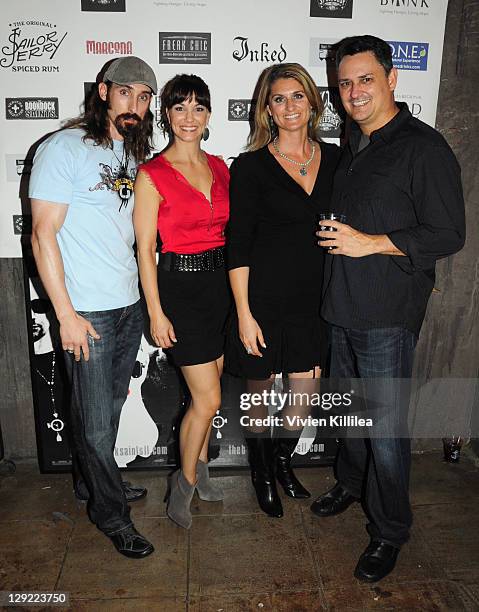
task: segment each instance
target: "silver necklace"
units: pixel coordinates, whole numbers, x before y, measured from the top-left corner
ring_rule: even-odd
[[[278,143],[278,136],[276,136],[273,141],[273,146],[278,155],[289,162],[296,165],[300,166],[299,173],[303,176],[307,176],[307,167],[312,161],[314,157],[315,153],[315,143],[309,137],[308,140],[311,145],[311,154],[308,160],[304,162],[299,162],[288,157],[283,153],[279,150]]]

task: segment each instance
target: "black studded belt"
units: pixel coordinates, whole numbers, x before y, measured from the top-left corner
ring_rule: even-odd
[[[224,247],[218,247],[216,248],[193,254],[181,254],[170,252],[160,254],[159,262],[159,266],[162,270],[167,271],[187,272],[212,271],[224,267]]]

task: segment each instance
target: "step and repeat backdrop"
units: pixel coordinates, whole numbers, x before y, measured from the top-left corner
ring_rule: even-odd
[[[64,377],[62,352],[58,344],[58,331],[52,309],[37,277],[29,245],[31,218],[27,195],[30,165],[38,142],[60,127],[63,120],[80,114],[84,100],[103,65],[114,57],[134,54],[146,60],[154,69],[160,85],[177,73],[198,73],[210,86],[213,109],[207,150],[228,160],[244,149],[249,128],[253,92],[261,70],[273,63],[294,61],[303,64],[314,77],[326,106],[318,137],[339,143],[344,125],[335,79],[331,46],[345,36],[370,33],[389,41],[399,76],[396,99],[407,102],[413,115],[434,126],[439,84],[447,0],[241,0],[41,0],[17,0],[2,7],[0,31],[0,73],[3,97],[0,178],[3,199],[0,209],[0,257],[24,257],[28,316],[31,345],[31,363],[39,456],[43,471],[69,469],[68,422],[68,387]],[[120,467],[157,467],[173,465],[177,457],[176,433],[185,402],[184,387],[163,353],[143,338],[120,425],[115,454]],[[210,450],[216,466],[246,465],[246,452],[239,423],[238,404],[243,382],[225,376],[223,407],[215,417]],[[296,463],[329,462],[334,453],[334,440],[321,440],[314,428],[304,430],[297,448]],[[156,149],[161,150],[165,143],[157,129],[155,136]],[[159,119],[159,96],[152,101],[152,111]]]

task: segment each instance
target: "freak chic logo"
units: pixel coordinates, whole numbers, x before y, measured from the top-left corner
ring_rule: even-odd
[[[125,7],[126,0],[81,0],[81,11],[108,12],[126,12],[126,5]]]
[[[238,36],[233,39],[236,49],[234,49],[232,54],[233,58],[239,62],[244,60],[252,62],[276,62],[281,63],[285,61],[287,57],[287,52],[282,43],[281,43],[277,49],[271,49],[268,42],[261,42],[259,46],[255,48],[250,48],[247,37]]]
[[[59,115],[58,98],[5,98],[6,110],[6,119],[11,120],[58,119]]]
[[[58,30],[56,25],[48,22],[29,20],[27,21],[17,21],[9,24],[10,32],[7,38],[8,42],[1,47],[0,62],[0,67],[10,69],[14,72],[59,72],[59,67],[50,63],[55,57],[67,34]]]
[[[106,41],[86,40],[86,53],[89,54],[114,55],[131,55],[133,52],[132,41]]]
[[[310,0],[310,17],[336,18],[352,18],[353,0]]]
[[[185,64],[189,63],[196,64],[211,64],[211,33],[171,32],[159,32],[159,64]]]
[[[388,41],[392,51],[393,64],[396,69],[422,71],[427,71],[429,44],[427,43],[397,41]]]

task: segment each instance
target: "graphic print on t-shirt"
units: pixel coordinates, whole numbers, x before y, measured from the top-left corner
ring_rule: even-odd
[[[136,173],[135,168],[126,168],[122,165],[116,166],[113,169],[109,164],[99,163],[99,175],[101,180],[93,187],[89,187],[89,191],[103,190],[106,189],[117,192],[120,199],[120,203],[119,212],[123,207],[127,208],[130,199],[133,193],[134,182]]]

